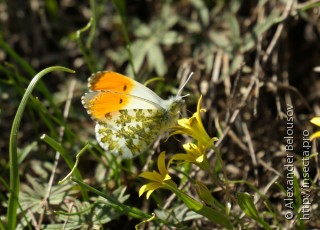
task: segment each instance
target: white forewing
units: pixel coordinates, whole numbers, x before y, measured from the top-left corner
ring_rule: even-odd
[[[111,73],[115,75],[119,75],[119,77],[127,79],[133,84],[133,88],[130,90],[129,94],[134,96],[142,98],[153,102],[156,104],[162,104],[163,99],[161,98],[155,93],[153,91],[142,84],[128,77],[121,74],[114,72],[106,71],[103,71],[96,73],[91,76],[88,81],[89,83],[89,89],[92,87],[91,83],[96,81],[97,77],[99,79],[100,76],[104,74]],[[112,91],[112,89],[105,89],[108,90]],[[92,90],[90,91],[94,91],[96,90]]]
[[[131,90],[130,95],[131,95],[145,99],[161,106],[162,105],[164,100],[161,98],[155,93],[150,89],[136,81],[134,81],[134,83],[135,87]]]
[[[106,100],[100,100],[100,98],[106,96],[110,97],[121,96],[125,101],[126,99],[126,104],[120,110],[128,110],[139,109],[152,110],[159,111],[166,110],[166,107],[160,106],[167,102],[160,98],[162,104],[155,103],[154,101],[149,100],[149,98],[144,98],[131,94],[127,94],[119,92],[115,92],[107,90],[103,91],[97,91],[86,93],[82,98],[82,103],[94,120],[101,122],[108,122],[105,117],[107,115],[111,112],[115,112],[119,110],[113,110],[113,111],[108,108],[108,104],[105,103]],[[101,108],[101,111],[109,111],[100,115],[102,116],[95,115],[92,109],[91,110],[91,105],[94,105],[94,109],[96,110]]]
[[[115,92],[107,90],[103,90],[105,91],[97,91],[85,93],[82,97],[82,102],[84,105],[88,105],[91,103],[99,104],[99,102],[95,101],[96,96],[97,97],[105,95],[103,94],[116,95],[122,95],[129,99],[131,101],[122,109],[162,109],[161,104],[163,104],[164,99],[163,101],[160,97],[160,103],[157,103],[153,101],[155,100],[150,100],[150,98],[146,97],[142,97],[137,95],[131,94],[127,94],[119,92]]]

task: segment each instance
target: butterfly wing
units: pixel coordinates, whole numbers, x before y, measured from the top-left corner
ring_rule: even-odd
[[[115,92],[123,93],[131,95],[142,98],[146,98],[150,101],[154,102],[156,104],[161,104],[163,100],[156,94],[151,90],[145,86],[134,80],[118,73],[109,71],[102,71],[94,74],[89,78],[88,82],[88,86],[90,91],[103,91],[107,90]]]
[[[162,110],[148,109],[128,109],[110,113],[107,122],[98,122],[95,130],[97,139],[100,145],[107,151],[125,158],[131,158],[145,151],[160,133],[162,132],[169,122],[168,118],[166,115],[166,111]]]
[[[175,122],[178,116],[177,110],[177,106],[172,107],[174,100],[163,100],[152,91],[141,84],[129,78],[114,72],[103,71],[92,75],[89,80],[89,86],[90,92],[85,94],[82,98],[82,102],[84,106],[93,119],[97,121],[96,130],[96,137],[100,145],[107,151],[117,155],[121,155],[124,158],[130,158],[135,156],[144,151],[166,127]]]
[[[111,113],[122,110],[135,109],[146,109],[163,110],[163,108],[157,104],[149,100],[132,95],[126,94],[121,92],[117,92],[105,90],[103,91],[98,91],[86,93],[82,98],[82,102],[88,113],[91,115],[92,119],[98,122],[110,122],[106,117],[110,116]]]
[[[84,106],[93,119],[100,122],[106,122],[105,116],[112,112],[128,109],[161,109],[161,105],[165,104],[163,99],[162,99],[151,90],[139,83],[123,75],[114,72],[104,71],[93,74],[89,79],[88,85],[90,92],[85,94],[82,98],[82,102]]]

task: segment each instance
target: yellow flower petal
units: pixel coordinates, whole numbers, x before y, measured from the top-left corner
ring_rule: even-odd
[[[139,197],[146,191],[147,185],[145,185],[141,186],[141,188],[139,190]]]
[[[207,170],[210,168],[206,155],[206,152],[207,148],[203,146],[199,146],[192,143],[186,143],[188,144],[184,144],[183,146],[184,150],[185,148],[186,154],[176,154],[170,159],[175,160],[181,160],[183,161],[192,163],[196,165],[202,169]]]
[[[190,124],[190,123],[189,119],[185,118],[181,118],[183,119],[179,119],[177,122],[179,125],[187,129],[189,128]]]
[[[162,187],[162,185],[158,183],[149,183],[147,184],[142,186],[139,190],[139,198],[143,193],[147,192],[147,199],[148,199],[152,192],[157,189],[161,187]]]
[[[156,189],[152,190],[149,190],[146,195],[146,197],[148,200],[151,195],[155,190]]]
[[[163,178],[165,177],[167,173],[167,169],[165,163],[165,152],[161,152],[159,156],[157,161],[158,167],[160,174],[162,177]]]
[[[171,179],[171,176],[167,173],[163,179],[163,181],[166,181]]]
[[[201,112],[205,112],[206,110],[205,109],[201,109],[201,104],[202,96],[198,99],[197,110],[193,115],[193,116],[187,119],[186,118],[180,119],[177,121],[178,125],[174,126],[170,129],[174,132],[169,135],[171,136],[177,134],[185,134],[190,136],[196,140],[198,141],[198,145],[201,146],[205,146],[206,148],[210,147],[213,143],[212,140],[207,133],[203,125],[201,118]]]
[[[201,108],[199,107],[201,106],[202,94],[201,94],[197,104],[197,111],[200,111]]]
[[[320,131],[318,131],[314,133],[310,136],[310,141],[314,140],[315,139],[320,138]]]
[[[147,192],[146,197],[149,198],[153,191],[159,188],[165,187],[166,184],[174,184],[174,182],[172,181],[167,169],[171,163],[171,159],[169,162],[167,166],[166,167],[165,160],[165,152],[161,152],[158,158],[157,164],[158,164],[159,173],[155,171],[151,172],[144,172],[139,175],[139,176],[147,179],[153,181],[153,182],[144,185],[140,188],[139,193],[140,197],[143,193]]]
[[[143,172],[138,176],[140,177],[144,177],[142,178],[148,179],[152,181],[159,182],[157,183],[162,183],[163,178],[162,177],[158,172],[154,171],[152,172]]]
[[[320,127],[320,117],[315,117],[310,120],[311,123],[316,125]]]
[[[184,150],[188,152],[188,151],[192,151],[194,149],[194,145],[195,147],[196,145],[192,143],[186,143],[188,144],[183,144],[183,146]]]
[[[204,159],[204,155],[200,155],[200,156],[196,158],[196,162],[201,163],[202,163]]]

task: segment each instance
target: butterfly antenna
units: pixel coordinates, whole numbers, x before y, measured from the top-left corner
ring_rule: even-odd
[[[187,79],[184,83],[180,88],[178,91],[177,96],[180,96],[182,92],[182,91],[188,82],[191,78],[194,73],[195,72],[191,72],[188,77]]]

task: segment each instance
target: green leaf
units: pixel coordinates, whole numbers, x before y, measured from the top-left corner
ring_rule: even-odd
[[[126,13],[127,15],[126,9],[126,5],[125,0],[114,0],[112,1],[119,14],[121,18],[123,35],[126,42],[126,47],[129,59],[129,64],[130,64],[132,76],[136,77],[136,68],[133,61],[135,60],[133,56],[133,53],[131,49],[131,42],[129,38],[129,34],[127,26],[126,27],[127,22]]]
[[[238,193],[237,196],[237,200],[240,207],[244,212],[247,216],[255,220],[266,229],[271,230],[271,227],[261,218],[260,217],[257,210],[255,206],[251,195],[247,193]]]
[[[231,13],[226,13],[224,19],[225,17],[225,21],[229,24],[233,46],[235,46],[239,44],[240,42],[240,35],[241,37],[240,31],[240,27],[237,19],[235,15]]]
[[[35,160],[30,162],[31,168],[33,172],[32,175],[26,174],[25,177],[28,183],[24,183],[21,187],[21,191],[19,195],[19,203],[21,208],[18,211],[20,219],[15,229],[25,229],[34,217],[35,214],[39,214],[43,212],[44,199],[48,190],[48,180],[49,174],[43,175],[43,172],[46,171],[47,166],[45,162]],[[73,189],[74,185],[73,183],[67,183],[63,185],[53,185],[50,191],[50,195],[48,198],[48,202],[51,206],[49,207],[53,208],[58,205],[65,204],[69,204],[70,200],[74,199],[73,196],[79,192],[77,190]],[[51,163],[49,168],[54,166]]]
[[[316,1],[314,2],[310,1],[310,3],[306,2],[308,4],[305,4],[301,9],[300,7],[299,11],[307,11],[307,10],[320,7],[320,3]]]
[[[227,32],[219,32],[214,30],[210,30],[212,31],[209,31],[209,36],[212,41],[216,46],[221,48],[226,52],[231,54],[233,48],[231,44],[230,37]]]
[[[141,210],[134,207],[129,206],[125,205],[115,197],[113,196],[100,191],[86,184],[82,181],[72,177],[71,180],[75,182],[80,186],[85,189],[86,189],[95,194],[99,196],[100,196],[106,200],[105,202],[107,202],[117,211],[132,217],[140,219],[150,218],[152,216],[147,214],[146,214],[142,211]],[[161,221],[163,220],[159,220],[157,221]]]
[[[209,16],[209,11],[207,7],[203,1],[196,0],[192,0],[191,2],[195,7],[196,8],[201,19],[201,21],[203,25],[204,27],[205,25],[205,27],[209,25],[210,15]]]
[[[294,176],[293,184],[294,186],[294,195],[296,207],[297,210],[299,210],[302,205],[301,192],[299,182],[296,176]]]
[[[23,162],[24,159],[28,156],[30,152],[37,148],[38,146],[36,141],[33,141],[33,142],[29,144],[22,149],[18,149],[18,162],[19,164]]]
[[[41,136],[41,139],[51,146],[54,149],[61,154],[67,164],[71,170],[72,170],[74,166],[74,162],[70,155],[71,154],[68,154],[64,147],[59,143],[49,136],[44,134],[44,135]],[[82,180],[82,177],[80,172],[76,167],[73,172],[75,177],[81,180]],[[87,190],[81,189],[82,194],[84,198],[84,200],[88,200],[88,195],[86,191]]]
[[[163,56],[162,51],[159,45],[154,44],[154,45],[150,47],[148,52],[147,54],[148,62],[150,66],[150,67],[155,68],[156,72],[159,76],[163,76],[167,71],[167,67]]]
[[[115,62],[116,66],[120,66],[124,64],[127,60],[128,62],[128,54],[127,49],[124,48],[124,47],[120,47],[114,50],[108,49],[106,52],[108,57],[114,62]],[[134,75],[129,75],[132,76]]]
[[[201,33],[202,28],[201,27],[200,23],[196,21],[192,21],[185,19],[181,18],[179,24],[180,24],[184,27],[185,27],[188,32],[188,33],[192,34],[193,33]]]
[[[124,0],[112,0],[112,2],[120,15],[123,21],[125,21],[126,15],[126,4]]]
[[[243,58],[244,60],[243,54],[239,53],[240,54],[237,54],[234,56],[230,65],[230,71],[229,69],[230,73],[228,74],[233,74],[237,72],[241,67],[243,63]]]
[[[272,12],[264,21],[254,27],[253,31],[249,32],[245,35],[243,40],[243,44],[240,50],[242,52],[244,52],[249,50],[252,48],[253,48],[256,43],[258,38],[262,36],[262,34],[272,27],[274,25],[279,22],[279,19],[280,11],[276,9],[272,11]]]
[[[239,193],[237,196],[238,203],[240,207],[244,212],[246,215],[254,219],[259,219],[259,215],[257,210],[253,202],[251,195],[247,193]]]
[[[286,190],[282,184],[278,182],[275,182],[275,185],[284,193],[282,194],[286,194]]]
[[[241,6],[242,2],[241,0],[233,0],[228,4],[230,7],[230,11],[233,13],[237,13]]]
[[[164,4],[161,13],[161,21],[157,20],[159,19],[152,21],[155,22],[159,21],[160,23],[160,29],[165,31],[160,31],[163,32],[164,32],[168,30],[178,22],[179,18],[177,14],[173,9],[172,5],[168,4]]]
[[[72,229],[84,228],[88,228],[93,229],[93,226],[99,227],[103,224],[107,223],[119,217],[122,213],[112,207],[112,205],[101,197],[97,198],[93,197],[91,198],[95,200],[91,203],[87,202],[82,202],[73,198],[71,199],[74,205],[74,208],[70,210],[70,206],[67,202],[61,205],[61,211],[56,212],[58,221],[67,223],[66,227]],[[115,190],[112,194],[119,202],[123,203],[128,199],[129,195],[124,195],[126,189],[123,185]],[[54,225],[48,224],[50,225],[43,225],[41,229],[53,229],[59,227],[61,227],[57,229],[63,229],[62,223],[60,226],[55,224]]]
[[[210,73],[212,70],[214,62],[214,52],[208,52],[207,52],[205,60],[204,60],[206,68],[206,73],[209,74],[210,74]],[[207,50],[209,51],[209,49]]]
[[[15,229],[16,225],[17,210],[18,206],[18,202],[20,183],[18,163],[17,144],[17,134],[19,130],[22,117],[26,106],[32,92],[36,85],[42,77],[49,73],[53,71],[62,71],[72,73],[76,72],[68,68],[57,66],[52,66],[41,71],[35,76],[29,84],[17,110],[12,126],[9,143],[10,170],[10,193],[7,212],[8,230]]]
[[[131,47],[132,53],[134,56],[134,57],[132,61],[136,71],[138,72],[142,66],[148,51],[150,44],[146,41],[141,39],[134,42]],[[134,76],[134,72],[133,74],[132,69],[130,66],[128,66],[126,72],[127,75],[130,76]]]
[[[168,45],[172,45],[176,43],[181,43],[183,40],[182,36],[180,36],[180,34],[178,32],[174,31],[170,31],[166,32],[163,36],[161,42],[160,40],[161,44]]]
[[[151,35],[151,32],[150,27],[149,27],[145,24],[141,23],[143,24],[141,24],[137,27],[138,28],[134,30],[134,33],[136,37],[141,38],[147,37]]]
[[[185,204],[189,209],[207,218],[214,223],[221,225],[226,228],[229,229],[233,229],[233,227],[228,217],[223,213],[207,206],[195,200],[177,188],[168,184],[165,184],[165,187],[175,193]]]
[[[83,34],[89,30],[92,31],[92,26],[95,25],[95,20],[94,18],[90,18],[90,21],[82,28],[76,31],[76,38],[78,45],[89,68],[91,72],[95,72],[94,57],[92,54],[92,50],[88,47],[91,43],[88,41],[92,41],[92,35],[87,41],[90,43],[87,43],[87,47],[85,47],[82,41],[82,34]]]

